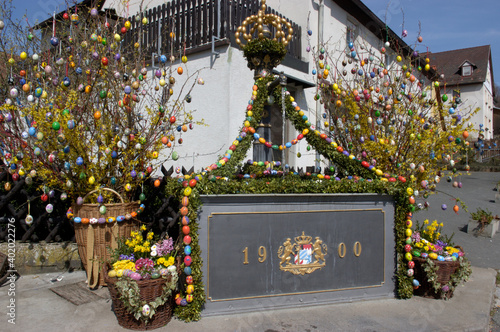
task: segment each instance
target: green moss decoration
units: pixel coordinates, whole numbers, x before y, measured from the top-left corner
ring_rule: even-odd
[[[243,47],[244,57],[249,61],[254,57],[263,57],[266,55],[277,58],[281,61],[285,56],[287,52],[286,47],[281,43],[270,39],[264,38],[266,39],[254,39],[249,42]]]

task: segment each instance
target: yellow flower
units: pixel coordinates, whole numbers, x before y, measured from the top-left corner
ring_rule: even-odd
[[[145,231],[146,230],[146,226],[144,224],[142,225],[141,225],[140,229],[141,231]]]
[[[425,251],[429,251],[429,246],[426,246],[424,247]]]
[[[174,257],[171,256],[164,265],[167,267],[173,265],[175,261]]]
[[[422,248],[423,246],[424,245],[420,242],[419,242],[414,245],[418,248]]]
[[[154,235],[154,233],[153,232],[149,232],[147,235],[147,240],[152,240]]]
[[[440,223],[439,226],[442,227],[445,225],[442,223]]]
[[[424,224],[429,224],[429,220],[427,218],[424,222]]]

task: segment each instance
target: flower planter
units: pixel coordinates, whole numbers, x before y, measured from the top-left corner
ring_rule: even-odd
[[[469,221],[468,224],[467,231],[469,234],[473,234],[479,236],[488,237],[493,238],[497,230],[498,232],[500,219],[493,219],[480,233],[479,230],[480,226],[478,222],[474,220]]]
[[[450,280],[452,275],[459,269],[460,265],[459,261],[432,261],[437,267],[437,282],[441,285],[441,289],[437,292],[434,288],[425,269],[426,260],[425,259],[414,257],[415,265],[415,271],[414,278],[420,281],[420,287],[414,290],[414,294],[423,297],[439,299],[443,298],[448,299],[453,296],[453,290],[444,290],[443,288]]]

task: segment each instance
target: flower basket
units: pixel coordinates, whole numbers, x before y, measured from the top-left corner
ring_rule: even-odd
[[[420,287],[414,290],[414,294],[422,297],[439,299],[443,298],[448,299],[453,296],[453,290],[451,289],[445,291],[441,288],[448,284],[453,274],[460,268],[460,261],[436,261],[438,260],[431,261],[437,266],[437,281],[441,286],[439,290],[436,290],[433,286],[432,282],[430,282],[428,274],[425,270],[426,260],[419,257],[414,257],[415,266],[414,271],[414,278],[420,281]]]
[[[88,283],[89,288],[93,288],[107,285],[104,279],[103,264],[111,257],[109,248],[113,249],[117,247],[116,238],[126,236],[132,231],[139,229],[139,220],[135,218],[141,211],[139,202],[124,203],[123,198],[114,190],[107,188],[100,189],[112,192],[120,198],[121,203],[106,204],[84,204],[80,205],[74,204],[71,209],[72,219],[74,222],[75,238],[78,246],[78,251],[84,267],[87,273]],[[103,205],[106,207],[105,214],[101,214],[99,208]],[[83,199],[83,201],[91,194],[97,191],[95,190],[88,193]],[[101,222],[93,223],[88,222],[92,219],[97,221],[101,218]],[[123,221],[118,221],[118,217],[123,217]]]
[[[164,304],[157,307],[154,314],[147,322],[141,319],[136,319],[133,313],[128,311],[126,306],[122,301],[120,292],[117,286],[119,279],[115,277],[111,278],[105,272],[105,281],[108,287],[109,292],[112,299],[114,313],[120,326],[133,330],[153,330],[165,326],[171,319],[173,312],[174,300],[172,294]],[[167,278],[152,279],[133,281],[136,282],[140,292],[140,300],[149,303],[159,298],[165,290],[168,290],[169,284],[173,282],[176,284],[177,280],[177,274],[174,281],[171,274]]]

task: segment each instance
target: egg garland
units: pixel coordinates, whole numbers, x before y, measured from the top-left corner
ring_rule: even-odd
[[[66,213],[66,217],[71,221],[75,223],[88,224],[93,224],[112,223],[117,222],[119,223],[125,221],[133,220],[137,219],[140,214],[145,210],[145,205],[141,203],[137,210],[131,212],[124,215],[103,217],[97,218],[93,218],[96,220],[91,220],[90,218],[80,217],[74,216],[73,209],[71,206]],[[103,215],[106,213],[106,209],[101,208],[106,206],[102,205],[99,209],[100,214]]]

